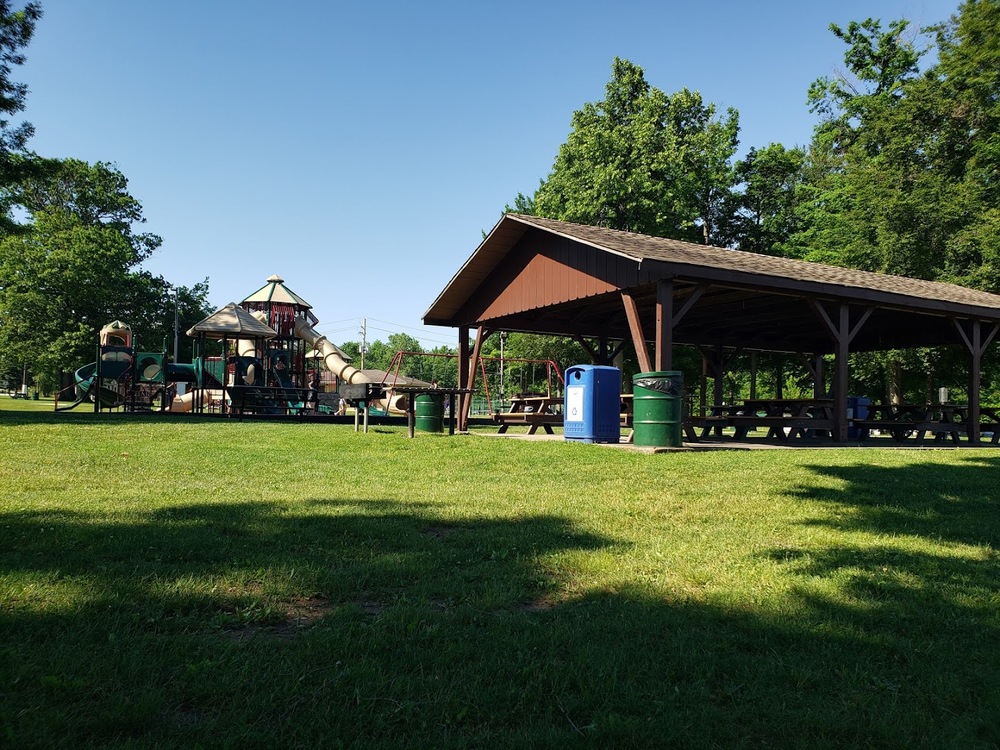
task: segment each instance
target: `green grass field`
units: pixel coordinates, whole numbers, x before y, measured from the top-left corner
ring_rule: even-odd
[[[1000,451],[867,449],[643,454],[601,446],[423,434],[410,441],[401,427],[357,434],[348,426],[123,417],[33,410],[0,398],[0,747],[351,747],[355,748],[742,747],[996,747],[1000,742],[1000,516],[997,512]]]

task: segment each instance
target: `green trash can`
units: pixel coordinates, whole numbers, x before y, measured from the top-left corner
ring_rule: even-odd
[[[639,373],[633,376],[633,441],[636,446],[682,447],[682,437],[683,372],[678,371],[660,371],[656,372]]]
[[[423,393],[416,396],[415,401],[415,429],[424,432],[443,432],[443,394],[431,393]]]

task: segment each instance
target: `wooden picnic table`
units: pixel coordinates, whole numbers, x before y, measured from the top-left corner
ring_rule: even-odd
[[[799,398],[783,399],[750,399],[743,401],[744,413],[731,415],[728,419],[729,424],[735,428],[734,439],[743,440],[750,430],[767,427],[768,431],[767,437],[788,440],[796,436],[803,437],[816,436],[821,433],[829,434],[833,429],[834,399]]]
[[[525,425],[529,427],[528,434],[534,434],[541,426],[547,434],[553,434],[552,425],[563,425],[563,415],[556,411],[557,407],[562,407],[563,399],[559,397],[536,395],[525,395],[512,397],[509,411],[492,414],[493,421],[500,425],[498,434],[505,434],[510,426]]]
[[[968,406],[963,404],[873,404],[868,406],[867,419],[853,421],[861,440],[867,440],[872,430],[878,430],[889,433],[897,443],[912,437],[917,442],[922,442],[927,434],[931,433],[938,442],[949,438],[957,445],[962,434],[968,434]],[[997,443],[1000,424],[998,410],[990,407],[980,407],[981,415],[992,421],[981,425],[981,429],[993,432],[993,442]]]
[[[796,398],[774,399],[748,399],[740,403],[709,406],[706,416],[692,416],[684,420],[685,432],[689,440],[696,440],[695,427],[701,427],[701,437],[706,438],[714,431],[718,437],[724,427],[734,427],[734,440],[744,440],[750,431],[767,428],[767,437],[786,441],[792,438],[814,436],[832,431],[834,399]]]

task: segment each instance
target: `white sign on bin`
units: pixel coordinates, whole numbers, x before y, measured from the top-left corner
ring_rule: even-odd
[[[568,421],[583,421],[584,415],[583,407],[585,387],[580,386],[571,386],[566,389],[566,412],[564,419]]]

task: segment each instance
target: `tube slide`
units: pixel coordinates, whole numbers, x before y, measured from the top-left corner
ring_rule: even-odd
[[[199,403],[207,405],[214,400],[221,400],[225,398],[225,394],[222,390],[212,389],[195,389],[180,396],[175,397],[166,410],[172,412],[187,412],[192,411],[196,404]]]
[[[339,350],[325,336],[318,333],[303,318],[297,318],[295,322],[295,335],[303,340],[321,354],[326,368],[336,374],[338,378],[350,384],[368,382],[362,373],[343,360]]]
[[[91,401],[99,400],[102,406],[113,408],[120,407],[126,398],[117,391],[98,385],[96,376],[97,362],[84,365],[74,372],[74,381],[75,400],[67,405],[54,407],[56,411],[69,411],[85,401]],[[115,380],[123,374],[121,368],[110,367],[112,374],[106,377],[110,380]],[[131,360],[122,360],[129,364]]]
[[[350,384],[369,382],[364,374],[343,360],[339,350],[327,338],[316,331],[302,318],[297,318],[295,322],[295,335],[303,340],[321,354],[325,366],[342,380]],[[379,400],[378,405],[387,412],[392,411],[399,413],[405,413],[408,403],[406,395],[390,395],[390,398]]]

